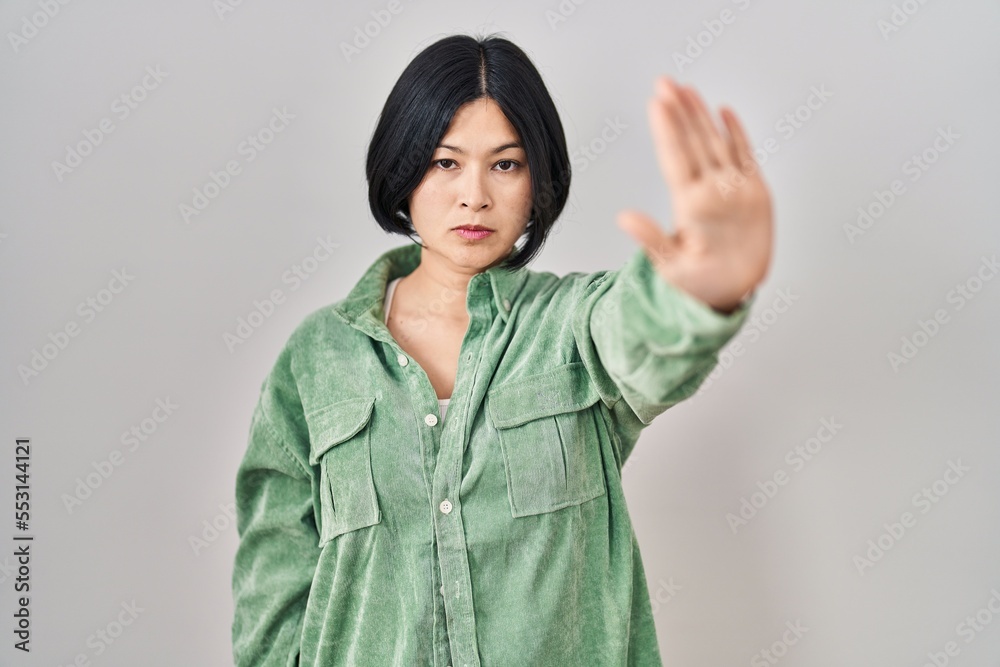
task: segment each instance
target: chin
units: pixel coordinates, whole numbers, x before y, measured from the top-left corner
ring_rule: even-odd
[[[459,238],[451,241],[451,247],[444,254],[455,264],[462,267],[483,270],[502,260],[506,255],[504,244],[499,242],[487,243],[478,242],[468,244],[463,246],[463,239]]]

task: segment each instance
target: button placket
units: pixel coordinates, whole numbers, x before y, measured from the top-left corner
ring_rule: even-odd
[[[475,628],[476,624],[472,606],[471,586],[468,557],[460,502],[446,496],[458,494],[465,448],[462,441],[466,427],[459,421],[452,420],[440,435],[441,444],[436,462],[433,493],[441,500],[438,507],[440,513],[434,522],[437,536],[438,560],[444,580],[450,581],[447,593],[441,586],[452,656],[458,660],[453,665],[479,666]],[[479,371],[476,359],[481,352],[495,314],[495,305],[488,285],[483,285],[481,276],[476,276],[470,282],[468,304],[471,318],[463,357],[459,366],[459,377],[456,381],[456,394],[473,390]],[[464,412],[455,412],[464,420],[469,416]]]
[[[423,419],[428,428],[437,426],[440,420],[435,413],[426,413]],[[446,515],[452,511],[453,507],[451,501],[446,498],[439,505],[439,510]],[[404,367],[408,366],[409,360],[407,356],[397,348],[397,354],[396,359],[399,366]],[[416,390],[416,385],[421,384],[416,375],[410,375],[411,386]],[[444,586],[442,584],[438,589],[443,600],[445,596]],[[432,443],[438,440],[439,436],[432,434],[428,437]],[[432,444],[434,452],[438,452],[439,448],[437,444]],[[429,384],[426,386],[433,391]],[[415,366],[415,371],[420,369]]]

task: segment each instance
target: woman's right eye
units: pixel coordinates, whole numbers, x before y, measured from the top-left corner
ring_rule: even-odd
[[[454,161],[450,159],[444,158],[446,159],[441,159],[437,160],[432,163],[434,165],[441,165],[439,164],[445,162],[449,163],[453,163]],[[441,168],[447,170],[446,166]]]

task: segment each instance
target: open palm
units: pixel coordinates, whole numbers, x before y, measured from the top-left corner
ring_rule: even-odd
[[[656,78],[657,95],[649,100],[647,109],[659,164],[672,197],[674,231],[670,234],[646,214],[629,208],[618,214],[618,225],[640,243],[658,273],[672,284],[721,312],[730,312],[767,274],[772,253],[773,215],[770,194],[752,154],[748,139],[733,111],[724,106],[721,113],[725,131],[721,133],[694,88],[679,85],[665,76]]]

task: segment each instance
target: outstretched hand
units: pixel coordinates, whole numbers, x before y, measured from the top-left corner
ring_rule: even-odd
[[[674,233],[669,233],[647,215],[632,209],[621,210],[617,218],[619,226],[639,242],[656,270],[665,280],[720,312],[729,313],[766,277],[772,253],[773,215],[770,194],[752,154],[748,139],[735,113],[726,106],[721,111],[725,132],[720,132],[697,92],[691,86],[682,86],[662,75],[655,80],[656,95],[650,99],[647,109],[659,164],[672,197]]]

